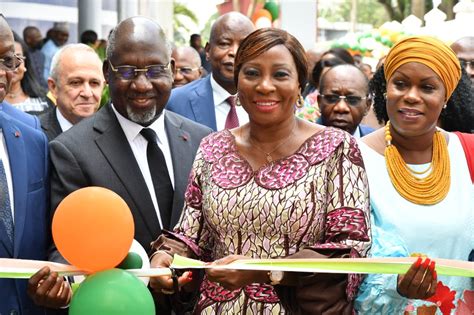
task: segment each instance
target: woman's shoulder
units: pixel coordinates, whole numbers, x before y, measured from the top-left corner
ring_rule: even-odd
[[[353,137],[343,130],[331,127],[325,127],[317,131],[306,140],[300,148],[297,153],[301,154],[313,165],[318,163],[328,158],[334,154],[339,150],[351,149],[357,147],[356,141]]]
[[[214,132],[203,138],[200,145],[200,149],[204,157],[208,161],[214,161],[219,159],[230,152],[235,150],[235,139],[233,134],[229,130],[225,129],[225,130]]]

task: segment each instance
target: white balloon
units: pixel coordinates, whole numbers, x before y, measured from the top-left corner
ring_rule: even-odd
[[[145,250],[141,245],[139,242],[134,239],[130,248],[129,252],[133,252],[137,254],[141,257],[142,261],[142,268],[140,269],[149,269],[150,267],[150,262],[147,254]],[[148,285],[149,279],[149,277],[140,277],[140,281],[141,280],[146,284],[144,285]]]
[[[142,261],[142,268],[140,269],[149,269],[150,267],[150,262],[147,254],[145,250],[141,245],[139,242],[134,239],[131,246],[129,250],[129,252],[133,252],[139,255]],[[80,284],[85,278],[84,276],[74,276],[74,283]],[[149,277],[140,277],[140,280],[144,282],[147,286],[149,281]]]
[[[257,29],[262,28],[271,27],[272,25],[272,24],[271,20],[265,17],[261,17],[257,19],[255,23],[255,26]]]

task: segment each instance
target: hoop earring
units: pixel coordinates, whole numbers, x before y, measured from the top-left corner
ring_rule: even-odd
[[[296,107],[298,108],[302,108],[304,105],[304,101],[305,103],[304,99],[300,93],[298,96],[298,98],[296,102]]]

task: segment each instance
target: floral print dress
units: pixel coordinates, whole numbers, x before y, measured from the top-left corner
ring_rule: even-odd
[[[195,160],[185,198],[186,205],[179,222],[172,233],[187,244],[199,258],[205,261],[212,261],[231,254],[243,255],[254,258],[283,258],[304,248],[319,249],[350,249],[353,257],[364,257],[370,245],[369,199],[367,179],[360,153],[355,140],[345,132],[332,128],[326,128],[307,139],[294,154],[263,166],[254,171],[244,157],[239,154],[232,133],[227,130],[211,134],[202,141]],[[252,284],[236,291],[229,291],[205,278],[200,287],[200,298],[194,313],[203,314],[285,314],[273,287],[268,284]],[[359,282],[359,276],[349,275],[347,298],[353,299]]]

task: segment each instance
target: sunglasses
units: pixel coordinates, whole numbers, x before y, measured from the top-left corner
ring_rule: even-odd
[[[351,106],[355,106],[359,105],[362,100],[367,99],[367,97],[363,97],[350,95],[348,96],[332,94],[328,94],[324,95],[322,94],[320,95],[324,101],[325,102],[332,105],[337,104],[340,100],[344,100],[345,102]]]
[[[462,59],[459,60],[461,65],[466,69],[471,68],[471,70],[474,70],[474,60],[470,60],[470,61]]]
[[[159,79],[165,77],[169,77],[171,73],[170,72],[170,63],[165,65],[161,64],[153,65],[149,65],[144,68],[138,68],[134,66],[126,65],[122,66],[114,67],[112,63],[108,60],[112,71],[116,74],[117,77],[123,80],[132,80],[136,78],[140,72],[143,72],[148,79]]]
[[[25,57],[14,54],[13,56],[3,57],[5,58],[0,58],[0,67],[2,70],[9,71],[13,71],[17,69],[21,64],[24,61]]]

